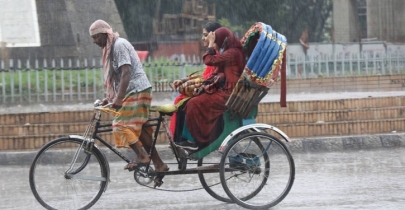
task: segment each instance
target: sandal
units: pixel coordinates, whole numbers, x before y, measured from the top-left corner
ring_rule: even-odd
[[[145,163],[133,161],[133,162],[128,163],[124,168],[124,170],[128,170],[129,172],[133,171],[137,168],[145,166],[145,167],[149,165],[149,163]]]
[[[158,174],[154,180],[154,188],[159,187],[164,183],[163,180],[163,178],[166,176],[163,174]],[[170,168],[168,167],[164,170],[160,172],[165,172],[169,171]]]

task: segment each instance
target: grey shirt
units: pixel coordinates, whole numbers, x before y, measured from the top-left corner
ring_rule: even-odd
[[[127,40],[122,38],[118,38],[115,42],[113,52],[113,68],[115,73],[114,80],[114,90],[115,94],[119,94],[118,93],[121,77],[122,72],[120,67],[125,64],[129,64],[131,66],[130,77],[130,82],[126,92],[126,94],[133,92],[140,92],[152,86],[148,79],[144,71],[143,67],[137,54],[134,48]]]

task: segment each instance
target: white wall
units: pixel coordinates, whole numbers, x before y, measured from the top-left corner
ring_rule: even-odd
[[[317,56],[325,57],[326,56],[330,57],[334,55],[339,56],[348,56],[351,54],[356,54],[360,52],[360,48],[359,43],[339,43],[334,45],[332,44],[309,43],[310,47],[307,51],[307,55],[312,57]],[[405,53],[405,44],[388,43],[380,42],[371,42],[369,43],[362,43],[361,52],[366,53],[375,53],[373,52],[382,53],[380,52],[389,53],[394,53],[398,52]],[[296,57],[304,57],[304,52],[302,46],[299,44],[287,44],[287,52],[289,56]]]
[[[0,42],[5,42],[7,47],[23,47],[40,46],[40,39],[36,6],[35,0],[0,0]]]

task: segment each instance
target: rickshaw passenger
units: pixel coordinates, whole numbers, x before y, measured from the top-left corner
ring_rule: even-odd
[[[186,118],[184,122],[192,138],[190,138],[186,141],[176,143],[177,146],[189,150],[197,150],[208,145],[219,137],[223,129],[223,120],[222,115],[226,110],[226,102],[230,96],[234,87],[241,75],[246,63],[243,48],[238,38],[227,27],[221,27],[214,32],[210,32],[207,37],[209,43],[207,52],[203,56],[204,64],[216,67],[214,72],[204,85],[194,91],[196,96],[189,100],[184,109]],[[214,48],[215,45],[219,47],[219,55]]]
[[[170,120],[170,124],[169,128],[171,132],[175,137],[180,136],[181,136],[182,131],[182,127],[184,123],[184,112],[181,110],[179,110],[173,114]],[[202,36],[201,40],[204,47],[208,47],[208,42],[207,37],[209,32],[212,32],[221,27],[222,27],[220,23],[214,22],[208,22],[203,26],[202,31]],[[204,70],[202,74],[203,79],[208,79],[211,75],[215,69],[215,67],[206,65]],[[191,96],[184,94],[180,94],[175,98],[174,103],[176,105],[181,101]],[[184,84],[182,80],[181,79],[173,81],[173,84],[176,89],[180,86]],[[175,127],[178,123],[179,127]]]

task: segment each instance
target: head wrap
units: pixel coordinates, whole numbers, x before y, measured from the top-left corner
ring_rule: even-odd
[[[108,23],[102,20],[97,20],[93,23],[92,23],[89,29],[90,36],[92,36],[98,34],[103,33],[107,34],[108,38],[107,39],[106,45],[103,49],[102,61],[104,72],[104,86],[106,91],[106,95],[109,100],[110,100],[114,99],[115,95],[115,93],[113,87],[114,77],[114,73],[113,69],[110,69],[110,62],[111,58],[109,57],[110,55],[111,48],[115,41],[119,36],[120,35],[116,32],[114,33],[112,29]]]
[[[229,49],[234,48],[240,52],[242,56],[242,57],[237,59],[239,68],[242,69],[245,67],[244,54],[243,46],[240,42],[240,40],[236,37],[232,31],[225,27],[221,27],[221,28],[215,30],[215,43],[218,47],[219,48],[224,48],[223,50],[225,51]]]

